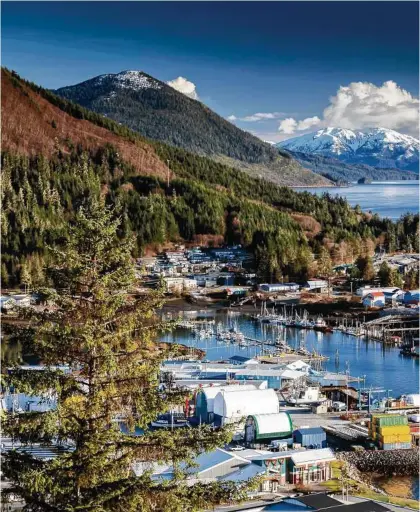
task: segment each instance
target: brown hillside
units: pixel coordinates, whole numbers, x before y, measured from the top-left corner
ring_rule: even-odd
[[[2,149],[22,154],[30,155],[41,154],[50,157],[59,149],[63,152],[69,152],[69,141],[76,146],[80,144],[83,148],[90,149],[98,148],[107,144],[112,144],[119,152],[123,160],[133,165],[139,174],[145,174],[166,177],[167,173],[167,167],[158,157],[152,147],[140,141],[131,142],[87,121],[74,118],[53,105],[23,84],[15,85],[12,81],[8,73],[2,70],[1,81],[2,88],[1,95],[2,117],[1,121],[2,135]]]

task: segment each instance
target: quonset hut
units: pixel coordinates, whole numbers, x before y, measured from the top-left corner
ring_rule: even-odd
[[[289,414],[284,412],[268,414],[257,414],[248,416],[245,427],[245,441],[248,443],[252,443],[267,442],[273,440],[290,438],[292,436],[293,428],[292,422]]]
[[[229,393],[234,392],[256,390],[257,382],[256,384],[242,385],[216,386],[212,386],[200,388],[196,394],[195,401],[195,414],[198,420],[202,423],[213,423],[214,419],[214,400],[217,394],[223,392]]]
[[[242,389],[231,392],[227,390],[219,392],[214,399],[214,421],[216,425],[223,425],[238,421],[250,415],[267,414],[275,414],[279,413],[279,401],[274,389],[262,389],[244,390]]]

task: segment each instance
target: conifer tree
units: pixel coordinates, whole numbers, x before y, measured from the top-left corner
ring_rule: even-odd
[[[200,483],[186,485],[185,478],[197,453],[212,449],[230,440],[231,432],[225,428],[214,432],[207,426],[166,431],[152,431],[147,426],[160,414],[186,401],[185,391],[169,389],[159,393],[159,367],[163,358],[169,354],[155,343],[158,329],[166,327],[156,321],[156,310],[163,302],[158,292],[136,300],[130,293],[136,280],[131,258],[132,241],[118,239],[119,218],[101,203],[93,203],[79,211],[69,233],[66,243],[53,251],[54,267],[48,271],[54,287],[50,298],[54,298],[54,305],[41,312],[25,308],[19,313],[22,321],[6,327],[15,340],[21,341],[25,349],[38,356],[45,366],[44,371],[30,371],[14,367],[7,377],[7,384],[23,392],[57,399],[57,407],[46,412],[9,413],[3,423],[4,433],[24,443],[38,443],[45,445],[63,443],[68,447],[51,460],[40,460],[22,451],[12,451],[4,455],[3,474],[12,484],[6,492],[22,498],[30,511],[179,511],[199,510],[216,503],[233,501],[244,496],[244,486],[231,483]],[[171,464],[174,476],[168,480],[153,480],[151,470],[134,475],[133,464],[140,463],[151,469],[156,462]],[[144,436],[132,435],[136,426],[144,430]],[[128,433],[122,432],[117,418],[127,426]],[[60,370],[56,365],[65,365],[69,371]]]

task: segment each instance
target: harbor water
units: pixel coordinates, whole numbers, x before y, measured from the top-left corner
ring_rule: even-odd
[[[261,345],[250,342],[250,346],[239,346],[233,343],[222,342],[214,336],[202,339],[193,335],[191,329],[179,328],[162,336],[162,341],[174,342],[205,350],[206,354],[205,359],[212,361],[221,361],[238,354],[251,357],[261,354],[262,350],[267,351],[274,351],[274,347],[269,347],[270,343],[281,337],[294,349],[303,346],[311,352],[315,351],[329,358],[328,361],[323,362],[323,369],[333,372],[343,372],[348,371],[351,376],[365,378],[364,386],[369,387],[380,388],[388,391],[389,396],[397,397],[403,394],[417,393],[419,388],[419,359],[413,358],[401,355],[398,347],[386,345],[378,341],[372,341],[338,332],[326,333],[290,328],[286,328],[253,320],[250,316],[243,315],[237,312],[224,312],[213,312],[215,323],[219,323],[227,329],[234,328],[240,331],[248,338],[264,341],[268,344]],[[357,387],[357,382],[350,385]]]
[[[298,189],[297,191],[305,190],[318,195],[325,193],[342,196],[348,201],[351,206],[359,205],[363,211],[371,211],[383,217],[387,217],[394,220],[397,219],[406,213],[418,213],[419,209],[419,181],[396,181],[394,182],[374,182],[370,184],[357,184],[347,187],[318,188]]]

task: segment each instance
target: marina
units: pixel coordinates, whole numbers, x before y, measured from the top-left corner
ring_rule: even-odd
[[[188,313],[188,325],[184,317],[179,328],[160,337],[162,341],[179,343],[190,347],[199,348],[205,351],[205,362],[222,362],[238,354],[251,358],[259,357],[268,362],[283,362],[313,356],[317,359],[316,368],[335,373],[348,374],[361,381],[366,388],[382,389],[385,396],[399,396],[404,394],[417,392],[419,384],[419,359],[401,355],[399,347],[334,330],[333,332],[322,332],[311,329],[302,329],[258,321],[250,316],[230,311],[205,310]],[[220,333],[230,332],[230,340],[221,339]],[[293,353],[289,355],[285,349],[286,344]],[[199,326],[196,335],[191,326]],[[357,381],[351,384],[358,387]],[[298,355],[299,350],[305,351]],[[202,320],[202,325],[196,320]]]

